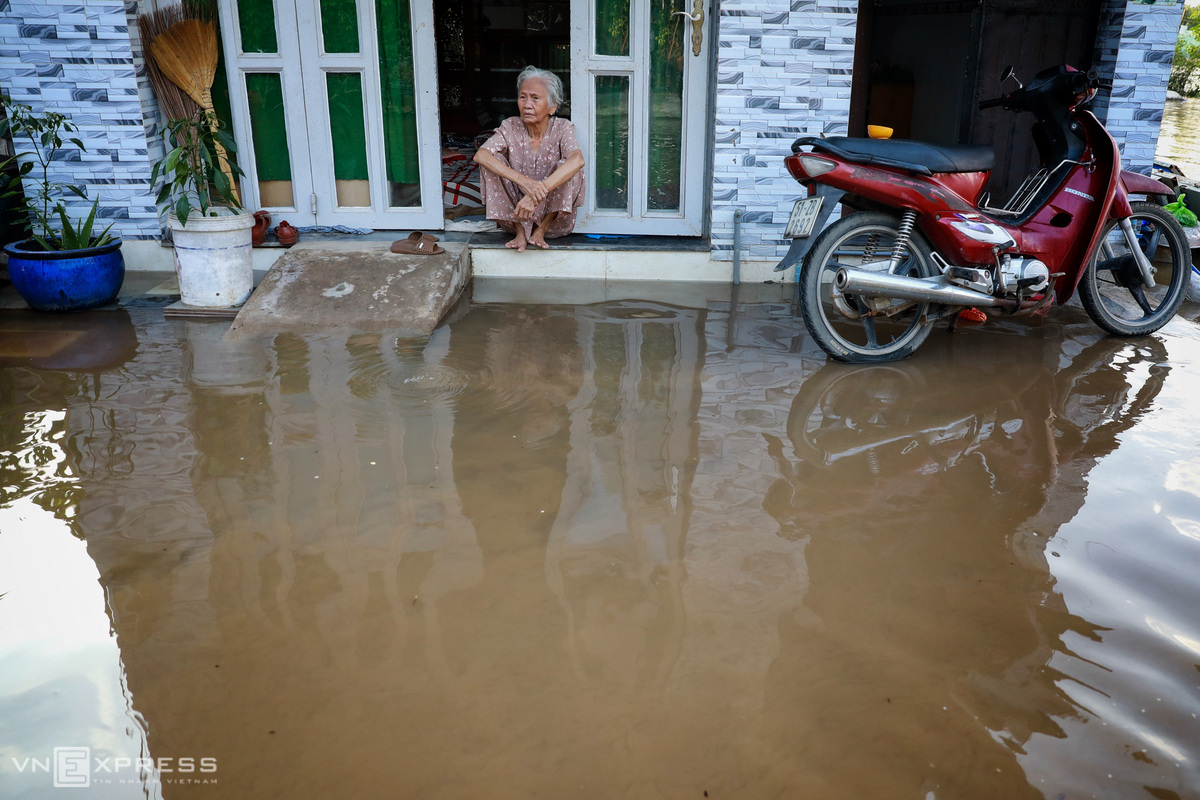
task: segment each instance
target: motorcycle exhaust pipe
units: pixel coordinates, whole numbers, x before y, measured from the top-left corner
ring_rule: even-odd
[[[862,295],[868,297],[895,298],[957,306],[991,306],[1000,305],[996,298],[986,294],[948,283],[944,277],[920,279],[879,272],[844,267],[839,269],[834,279],[834,287],[837,292]]]

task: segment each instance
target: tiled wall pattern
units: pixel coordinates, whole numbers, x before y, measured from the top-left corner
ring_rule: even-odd
[[[1105,79],[1112,80],[1115,73],[1124,24],[1124,18],[1127,0],[1101,0],[1095,49],[1092,67],[1098,70]],[[1092,109],[1101,120],[1106,120],[1111,94],[1103,91],[1097,94],[1092,104]]]
[[[777,261],[788,250],[782,232],[799,187],[782,166],[792,141],[801,134],[845,135],[847,129],[858,0],[721,0],[719,17],[712,228],[712,256],[718,260],[732,260],[733,210],[742,208],[741,257],[748,260]],[[1152,164],[1181,10],[1180,0],[1162,0],[1149,4],[1132,0],[1103,0],[1097,46],[1097,65],[1116,78],[1112,98],[1098,98],[1097,115],[1106,120],[1122,148],[1125,168],[1148,173]]]
[[[135,57],[137,0],[97,0],[57,2],[42,0],[0,0],[0,86],[16,102],[25,103],[39,111],[47,107],[65,112],[79,128],[78,136],[88,149],[85,153],[69,152],[52,173],[50,179],[83,187],[91,199],[100,196],[99,217],[115,223],[113,230],[128,239],[158,238],[160,227],[150,190],[144,79],[139,76],[140,65]],[[67,208],[79,217],[86,214],[91,204],[73,197]],[[18,141],[17,150],[27,149]]]
[[[781,164],[799,135],[842,135],[847,129],[858,0],[721,0],[718,21],[712,228],[713,258],[732,259],[733,211],[743,209],[742,258],[775,261],[787,250],[781,233],[798,188]],[[101,197],[101,214],[126,238],[156,238],[162,233],[149,185],[150,164],[162,151],[155,131],[158,115],[144,71],[136,25],[139,0],[67,0],[0,0],[0,84],[15,100],[41,108],[45,102],[66,110],[80,128],[88,153],[61,161],[57,180],[74,183]],[[1179,0],[1138,3],[1131,0],[1104,0],[1098,40],[1098,61],[1110,70],[1116,83],[1110,100],[1100,99],[1097,108],[1122,146],[1126,167],[1146,172],[1152,163],[1181,8]],[[87,202],[71,202],[76,213],[86,212]]]
[[[712,231],[713,258],[732,260],[733,212],[742,208],[741,257],[753,260],[775,260],[786,252],[781,233],[800,188],[782,166],[793,140],[802,135],[843,135],[847,134],[858,0],[721,0],[718,21]]]
[[[1153,164],[1174,50],[1182,13],[1182,3],[1177,0],[1159,0],[1153,4],[1105,0],[1098,35],[1097,55],[1103,57],[1105,70],[1115,81],[1111,96],[1097,104],[1097,111],[1117,141],[1122,153],[1122,168],[1148,174]]]

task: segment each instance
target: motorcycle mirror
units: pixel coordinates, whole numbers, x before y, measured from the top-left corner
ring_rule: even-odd
[[[1003,69],[1000,81],[1002,83],[1010,79],[1014,80],[1018,85],[1019,89],[1024,87],[1020,80],[1015,77],[1015,71],[1012,65],[1008,65]]]

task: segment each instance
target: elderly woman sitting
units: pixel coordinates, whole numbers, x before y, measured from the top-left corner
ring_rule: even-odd
[[[518,76],[518,109],[521,116],[507,118],[475,154],[475,161],[481,166],[482,190],[487,217],[516,235],[506,246],[523,253],[528,245],[547,249],[546,239],[564,236],[574,228],[577,208],[583,201],[583,157],[575,138],[573,123],[553,116],[562,100],[562,83],[553,73],[529,65]]]

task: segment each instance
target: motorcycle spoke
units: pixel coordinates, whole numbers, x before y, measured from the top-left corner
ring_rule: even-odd
[[[875,326],[875,321],[873,317],[867,315],[871,309],[861,297],[857,296],[853,299],[861,317],[860,317],[866,337],[868,346],[872,348],[878,347],[878,341]]]
[[[1145,295],[1143,287],[1139,287],[1129,290],[1140,308],[1142,309],[1146,316],[1152,315],[1154,310],[1150,305]]]

